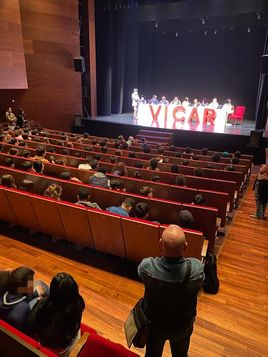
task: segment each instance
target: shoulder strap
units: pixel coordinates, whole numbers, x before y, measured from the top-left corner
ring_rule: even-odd
[[[182,283],[182,286],[186,287],[188,283],[191,273],[191,266],[192,268],[191,262],[190,260],[186,260],[187,268],[185,276]]]

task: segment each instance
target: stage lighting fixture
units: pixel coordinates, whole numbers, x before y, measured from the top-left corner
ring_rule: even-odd
[[[261,13],[256,13],[256,16],[259,21],[261,18]]]
[[[205,18],[201,18],[201,23],[204,25],[206,22]]]
[[[249,27],[248,26],[247,32],[250,33],[251,32],[251,28]]]
[[[159,26],[159,24],[157,20],[155,23],[155,28],[158,28]]]
[[[206,35],[207,37],[208,32],[206,29],[204,32],[205,37]]]
[[[218,31],[216,28],[214,31],[214,35],[217,35]]]
[[[178,36],[178,32],[175,33],[176,39]]]

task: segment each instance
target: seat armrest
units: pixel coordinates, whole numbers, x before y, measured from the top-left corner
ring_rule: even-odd
[[[87,332],[85,332],[75,344],[71,351],[69,355],[69,357],[74,357],[78,356],[80,352],[85,344],[89,336],[89,333]]]
[[[203,245],[201,253],[201,260],[204,261],[202,260],[206,257],[208,246],[208,241],[206,238],[203,243]]]

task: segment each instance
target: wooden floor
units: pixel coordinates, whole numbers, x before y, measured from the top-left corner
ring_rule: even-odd
[[[229,230],[218,261],[218,272],[221,283],[220,292],[215,296],[201,293],[198,306],[198,314],[191,342],[189,357],[261,357],[268,356],[268,227],[268,221],[259,221],[249,218],[255,207],[252,195],[252,181],[245,194],[238,211]],[[117,342],[125,344],[123,329],[123,323],[127,316],[130,309],[143,293],[143,286],[138,280],[135,266],[119,259],[94,253],[89,250],[81,251],[62,243],[53,244],[49,239],[42,239],[38,236],[30,236],[22,229],[8,228],[6,224],[0,224],[0,268],[5,267],[15,268],[19,265],[29,265],[36,271],[36,277],[48,282],[55,273],[62,271],[70,272],[79,284],[81,293],[86,301],[86,309],[83,316],[83,321],[94,328],[101,334]],[[166,345],[165,356],[170,356],[169,347]],[[136,350],[139,354],[143,356],[143,350]]]

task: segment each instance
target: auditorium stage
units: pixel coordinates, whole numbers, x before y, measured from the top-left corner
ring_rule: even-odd
[[[255,154],[252,148],[247,147],[251,131],[254,130],[254,121],[244,120],[242,125],[225,126],[220,128],[211,125],[205,126],[195,123],[176,123],[176,129],[172,129],[160,127],[153,130],[172,132],[173,134],[173,143],[177,146],[191,146],[194,148],[199,148],[208,147],[213,150],[226,151],[242,150],[244,153]],[[148,121],[135,120],[131,113],[107,116],[102,116],[94,118],[84,118],[82,121],[82,127],[77,127],[73,126],[73,131],[78,132],[86,131],[93,135],[111,137],[115,138],[119,135],[123,135],[127,137],[130,135],[137,135],[139,131],[145,128],[153,128],[148,123]]]

